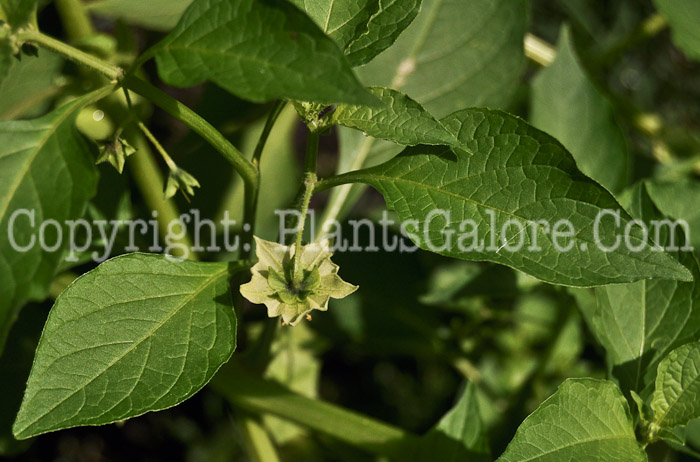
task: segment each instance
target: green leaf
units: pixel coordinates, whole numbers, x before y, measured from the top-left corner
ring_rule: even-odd
[[[38,119],[23,121],[0,122],[0,348],[19,307],[27,301],[44,298],[67,245],[68,227],[64,221],[82,217],[88,201],[96,193],[97,173],[89,147],[73,125],[79,109],[84,105],[84,99],[77,99]],[[59,228],[64,240],[52,251],[43,251],[39,241],[39,227],[48,220],[57,220],[58,226],[45,226],[44,243],[51,248],[57,243]]]
[[[348,173],[337,178],[337,182],[369,184],[384,195],[388,208],[397,212],[412,240],[422,248],[447,256],[470,260],[486,260],[515,268],[546,282],[575,286],[591,286],[652,278],[692,280],[690,272],[667,254],[653,250],[638,228],[633,226],[628,239],[639,251],[628,248],[619,235],[631,219],[608,192],[579,172],[572,157],[557,141],[511,114],[487,109],[467,109],[440,120],[470,152],[446,147],[419,146],[407,148],[401,155],[379,166]],[[551,232],[559,220],[568,220],[572,227],[566,239],[554,239]],[[599,214],[606,209],[621,211],[619,229],[610,216],[595,224]],[[618,237],[620,244],[613,250],[605,252],[604,247],[612,248]],[[535,224],[543,219],[549,226],[548,233],[544,224]],[[449,217],[438,214],[440,210],[449,211]],[[460,230],[464,220],[473,221]]]
[[[527,3],[522,0],[475,0],[467,2],[447,2],[439,0],[424,0],[419,15],[391,47],[367,65],[359,69],[360,76],[366,85],[389,87],[404,92],[424,106],[428,111],[437,117],[442,117],[455,111],[474,106],[504,107],[518,86],[525,63],[523,41],[528,21]]]
[[[254,102],[262,102],[279,98],[284,98],[329,104],[344,103],[375,105],[376,101],[358,82],[343,55],[334,42],[328,37],[304,14],[284,0],[195,0],[188,9],[177,26],[155,49],[159,75],[168,84],[181,87],[192,86],[209,79],[235,95]]]
[[[470,382],[461,394],[459,399],[455,406],[444,415],[438,424],[423,437],[416,452],[415,461],[436,460],[442,462],[455,462],[468,460],[475,462],[492,460],[486,437],[486,431],[480,417],[475,386]]]
[[[520,425],[513,439],[497,462],[553,461],[585,462],[590,461],[644,462],[648,459],[636,439],[632,420],[627,402],[615,384],[610,381],[587,379],[567,379],[555,393],[542,404]]]
[[[700,2],[693,0],[654,0],[654,4],[669,24],[671,28],[672,36],[674,42],[688,57],[696,60],[700,60],[700,30],[697,23],[700,19]]]
[[[695,338],[700,331],[700,288],[697,283],[655,279],[640,281],[630,284],[611,285],[595,289],[598,305],[590,326],[605,349],[609,370],[618,379],[622,389],[635,391],[645,398],[649,396],[654,382],[658,363],[673,349]],[[633,191],[632,204],[629,208],[634,217],[646,223],[663,218],[654,207],[647,195],[644,184],[638,184]],[[676,252],[676,257],[693,275],[696,281],[700,280],[700,268],[695,256],[688,252]],[[660,235],[661,245],[669,245],[671,240]],[[677,244],[683,236],[674,236]]]
[[[307,13],[325,33],[335,40],[348,58],[353,66],[365,64],[393,44],[401,33],[408,27],[418,14],[421,4],[419,0],[292,0],[296,5]]]
[[[36,26],[37,0],[2,0],[0,3],[0,19],[4,20],[14,29],[25,27],[29,25]]]
[[[541,71],[533,81],[530,119],[533,125],[558,139],[573,155],[581,171],[614,193],[620,192],[625,185],[627,174],[627,148],[624,136],[615,120],[612,106],[598,91],[592,83],[581,66],[571,39],[569,29],[565,26],[561,32],[555,61],[551,66]]]
[[[414,99],[435,117],[440,118],[464,108],[481,106],[503,108],[507,107],[519,85],[526,62],[523,50],[523,42],[528,23],[528,2],[521,0],[474,0],[467,2],[448,2],[440,0],[423,0],[419,15],[392,46],[365,66],[357,68],[361,80],[368,86],[381,86],[399,90]],[[397,155],[402,150],[394,143],[363,136],[357,131],[340,128],[340,152],[337,172],[341,173],[379,164]],[[363,188],[356,184],[349,193],[341,187],[331,193],[330,204],[343,200],[341,219],[359,198]]]
[[[45,110],[48,100],[57,93],[59,86],[56,81],[64,60],[56,54],[46,51],[40,51],[38,58],[25,56],[19,63],[16,59],[10,57],[13,64],[5,80],[0,76],[0,119],[9,120],[21,117],[29,117],[36,116]],[[0,61],[2,61],[4,53],[0,50]],[[0,63],[0,74],[4,66]]]
[[[673,350],[659,365],[655,388],[651,405],[654,415],[652,425],[659,429],[671,430],[679,426],[685,426],[690,421],[700,417],[700,343],[690,343]]]
[[[341,50],[345,50],[350,43],[365,29],[372,13],[378,6],[378,0],[291,0],[296,6],[307,13],[324,33],[336,41]]]
[[[402,93],[391,89],[380,87],[373,87],[368,90],[383,103],[383,107],[373,108],[365,106],[347,105],[339,105],[330,118],[330,123],[354,128],[374,137],[388,140],[405,145],[415,145],[419,144],[460,146],[458,140],[449,132],[429,113],[418,103]]]
[[[47,432],[82,425],[100,425],[171,407],[190,397],[206,384],[223,363],[229,359],[236,346],[236,321],[229,288],[229,266],[225,263],[203,263],[173,260],[169,257],[152,254],[128,254],[107,261],[79,278],[58,298],[49,315],[39,344],[23,401],[13,429],[16,438],[23,439]]]
[[[109,18],[122,19],[127,23],[159,31],[168,31],[175,27],[192,0],[150,0],[146,3],[142,0],[103,0],[86,3],[84,7],[93,14]]]
[[[696,248],[700,248],[700,208],[696,206],[700,201],[700,182],[692,179],[683,179],[673,182],[660,182],[650,181],[646,183],[648,193],[655,205],[665,214],[675,219],[684,220],[687,222],[689,231],[687,235],[691,245]],[[683,201],[678,199],[683,197]]]
[[[376,9],[369,18],[364,29],[345,49],[345,53],[353,66],[359,66],[369,62],[383,51],[392,46],[399,36],[415,19],[421,7],[421,0],[379,0],[374,2],[376,5]]]

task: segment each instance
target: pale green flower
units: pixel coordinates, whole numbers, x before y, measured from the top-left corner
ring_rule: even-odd
[[[354,292],[357,287],[342,280],[338,274],[338,266],[331,261],[332,254],[328,249],[328,241],[301,246],[300,275],[298,283],[293,283],[295,245],[286,246],[273,242],[263,240],[256,237],[256,254],[259,260],[251,269],[252,280],[240,287],[241,294],[252,303],[266,305],[269,317],[281,316],[284,323],[295,325],[313,309],[327,311],[329,298],[341,299]]]

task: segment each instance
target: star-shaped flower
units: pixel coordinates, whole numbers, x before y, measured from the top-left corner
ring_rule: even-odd
[[[314,309],[327,311],[329,298],[342,299],[355,291],[357,287],[342,280],[338,275],[338,266],[331,261],[332,254],[328,249],[328,241],[301,246],[300,265],[297,281],[294,280],[294,265],[295,245],[286,246],[273,242],[263,240],[256,237],[256,254],[259,260],[251,269],[252,277],[251,281],[241,286],[240,291],[243,296],[253,303],[266,305],[269,317],[281,316],[285,324],[295,325],[307,314]]]

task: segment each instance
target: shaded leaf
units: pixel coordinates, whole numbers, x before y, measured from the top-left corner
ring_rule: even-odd
[[[44,110],[48,100],[57,93],[59,87],[56,83],[56,79],[60,74],[60,70],[63,60],[56,54],[45,51],[41,51],[38,58],[26,57],[19,62],[12,57],[13,64],[4,82],[0,76],[0,120],[9,120],[21,117],[29,117],[37,115]],[[4,66],[0,63],[0,75]],[[0,62],[3,54],[0,50]]]
[[[474,462],[491,460],[485,429],[480,417],[475,386],[470,382],[461,394],[458,401],[453,408],[444,415],[438,424],[423,437],[416,453],[415,461],[436,460],[442,462],[453,462],[469,460]]]
[[[692,420],[700,417],[700,343],[690,343],[673,350],[659,365],[655,388],[651,405],[654,415],[652,426],[659,430],[671,430],[678,426],[685,426]]]
[[[591,327],[607,353],[606,357],[610,371],[619,380],[621,388],[625,391],[634,390],[644,398],[649,396],[654,382],[658,363],[673,349],[695,338],[700,331],[700,289],[696,283],[655,279],[635,282],[631,284],[611,285],[595,289],[598,306],[591,323]],[[650,201],[644,185],[640,183],[634,188],[632,202],[628,208],[634,217],[646,223],[663,218]],[[692,272],[696,281],[700,279],[700,268],[694,254],[686,252],[674,252],[675,258]],[[663,237],[659,244],[666,246],[670,244],[670,237]],[[682,235],[674,235],[676,244],[683,239]]]
[[[700,19],[700,2],[693,0],[654,0],[655,5],[669,24],[671,28],[673,41],[688,57],[696,60],[700,60],[700,28],[698,28],[698,22]]]
[[[539,73],[533,82],[530,119],[533,125],[555,137],[571,152],[581,171],[614,193],[619,192],[625,185],[627,174],[627,148],[624,135],[614,119],[613,109],[611,105],[598,91],[589,79],[579,62],[568,28],[564,27],[560,35],[556,58],[552,65]]]
[[[0,346],[16,314],[17,309],[28,300],[38,300],[43,298],[62,258],[68,239],[57,240],[61,236],[68,235],[65,220],[81,218],[89,199],[95,194],[97,175],[90,149],[74,126],[76,115],[84,104],[84,99],[77,99],[38,119],[23,121],[0,122]],[[48,220],[57,220],[58,226],[45,226],[44,248],[56,247],[53,251],[43,250],[38,240],[38,227]]]
[[[37,0],[3,0],[0,3],[0,19],[4,20],[15,29],[21,28],[29,25],[36,26]]]
[[[628,239],[637,251],[623,244],[611,249],[630,218],[608,192],[578,171],[570,154],[550,136],[533,128],[517,117],[502,112],[485,109],[469,109],[452,114],[441,121],[469,151],[444,147],[421,146],[408,148],[399,156],[379,166],[343,174],[338,181],[369,184],[383,194],[388,208],[397,212],[412,240],[422,248],[447,256],[470,260],[485,260],[513,267],[546,282],[575,286],[591,286],[651,278],[693,280],[690,272],[667,254],[653,250],[639,229],[633,226]],[[559,220],[568,220],[572,228],[564,241],[549,235]],[[603,210],[620,210],[620,225],[605,219],[595,222]]]
[[[339,105],[331,117],[330,122],[336,124],[354,128],[374,137],[393,141],[405,145],[415,145],[419,144],[460,146],[458,140],[449,132],[429,113],[419,104],[409,97],[397,91],[381,87],[374,87],[369,89],[384,105],[376,108],[352,105]]]
[[[497,461],[502,462],[537,461],[559,461],[580,462],[597,460],[625,462],[647,461],[647,457],[636,439],[632,420],[627,402],[615,384],[608,381],[589,379],[569,379],[564,382],[554,394],[538,407],[520,426],[505,452]]]
[[[696,248],[700,248],[700,208],[696,206],[700,201],[700,182],[692,179],[683,179],[673,182],[660,182],[650,181],[646,182],[646,187],[649,195],[654,203],[664,215],[680,220],[684,220],[688,223],[687,237],[691,245]],[[678,199],[683,197],[683,201]]]
[[[128,254],[107,261],[79,278],[57,299],[44,328],[21,407],[13,428],[16,438],[22,439],[50,431],[82,425],[100,425],[171,407],[190,397],[206,384],[222,364],[230,358],[236,343],[236,321],[229,288],[229,265],[225,263],[200,263],[188,261],[174,261],[164,255],[146,254]]]
[[[187,10],[176,27],[155,49],[159,75],[168,84],[181,87],[192,86],[209,79],[235,95],[254,102],[261,102],[279,98],[285,98],[331,104],[341,102],[372,105],[377,103],[357,81],[341,51],[309,18],[292,5],[283,0],[195,0]]]
[[[420,14],[397,40],[393,46],[359,70],[362,80],[368,85],[389,87],[403,92],[416,100],[437,117],[442,117],[457,110],[475,106],[504,107],[517,87],[525,62],[523,43],[528,18],[526,2],[521,0],[481,0],[466,2],[446,2],[438,0],[424,0]]]

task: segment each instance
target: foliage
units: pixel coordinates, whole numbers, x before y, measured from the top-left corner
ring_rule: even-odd
[[[6,380],[0,385],[0,455],[29,459],[79,459],[95,440],[106,458],[124,460],[135,451],[153,460],[265,460],[682,461],[700,457],[700,263],[693,245],[699,245],[700,139],[697,133],[700,11],[697,0],[609,1],[441,0],[94,0],[0,0],[0,367]]]

